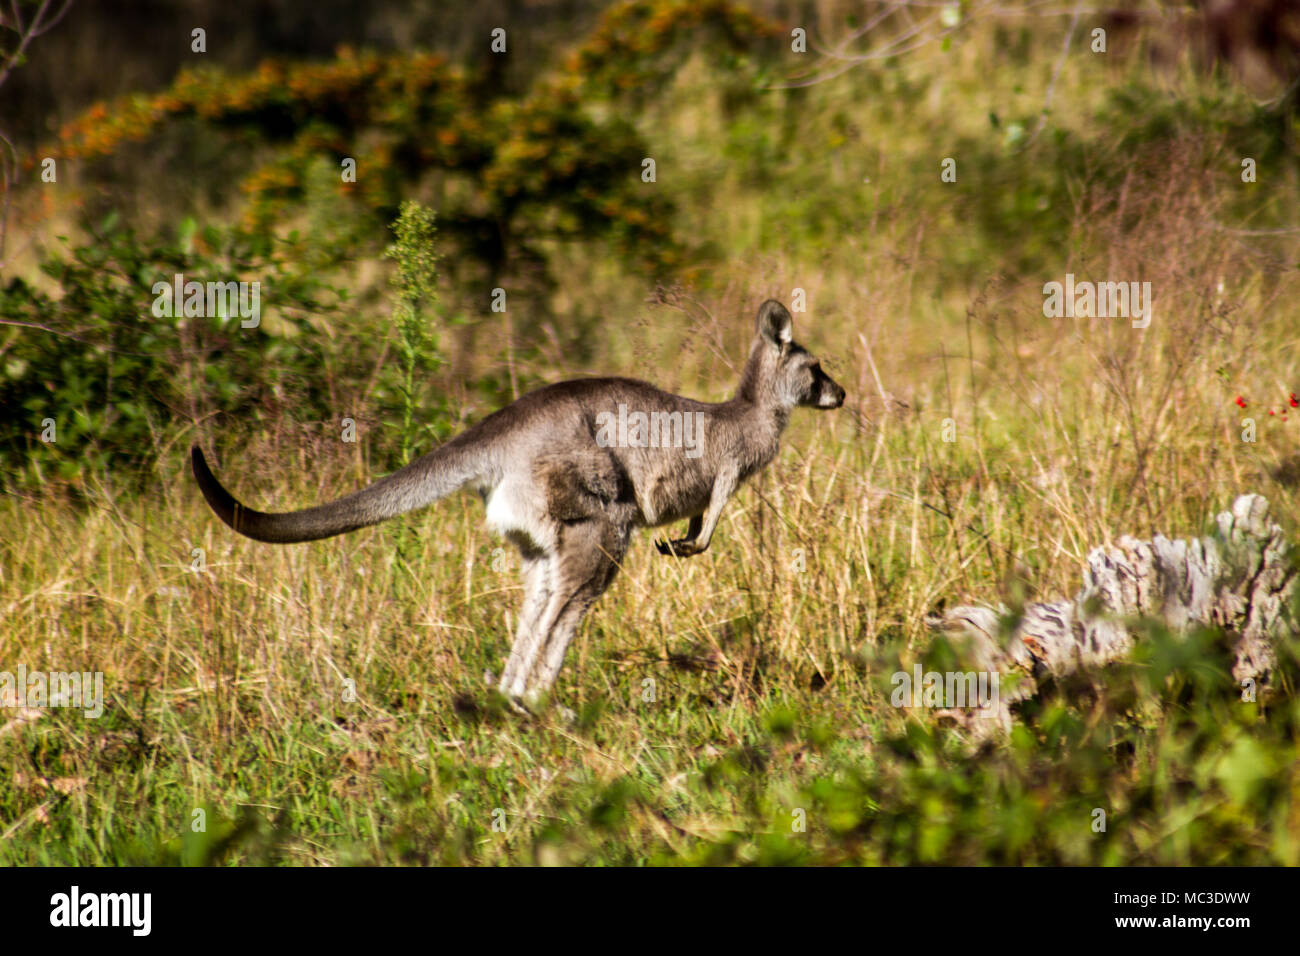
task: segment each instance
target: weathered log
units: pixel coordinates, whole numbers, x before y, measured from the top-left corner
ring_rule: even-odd
[[[1043,673],[1059,677],[1083,668],[1099,667],[1127,656],[1134,646],[1133,622],[1138,618],[1162,621],[1178,634],[1196,625],[1216,626],[1235,636],[1233,678],[1265,685],[1277,662],[1273,646],[1278,635],[1296,627],[1293,616],[1297,569],[1281,528],[1269,520],[1267,500],[1256,494],[1238,496],[1230,511],[1217,516],[1215,533],[1197,540],[1172,540],[1157,534],[1150,542],[1122,536],[1115,547],[1098,547],[1089,552],[1082,588],[1072,600],[1027,604],[1017,619],[1006,608],[960,606],[928,622],[964,649],[971,665],[1003,675],[1017,674],[1019,679],[1002,693],[998,715],[1006,725],[1011,702],[1036,694]],[[955,713],[951,716],[970,727],[970,721]]]

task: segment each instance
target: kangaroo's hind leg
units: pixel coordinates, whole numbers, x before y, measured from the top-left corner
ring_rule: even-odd
[[[520,609],[514,642],[498,686],[501,692],[510,695],[511,687],[522,679],[530,670],[541,649],[543,635],[538,629],[539,622],[551,599],[552,556],[541,551],[521,548],[523,567],[524,599]]]
[[[550,689],[561,669],[567,649],[587,611],[608,587],[616,575],[629,542],[630,529],[621,529],[608,520],[597,519],[565,527],[557,560],[557,575],[564,583],[552,597],[553,622],[545,634],[544,643],[524,681],[523,692],[532,699]]]

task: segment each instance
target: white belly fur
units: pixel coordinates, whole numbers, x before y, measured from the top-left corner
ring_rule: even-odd
[[[486,523],[489,529],[505,537],[516,535],[526,536],[539,550],[552,551],[556,545],[555,531],[545,516],[544,503],[533,498],[530,487],[513,484],[507,481],[500,484],[492,491],[486,503]]]

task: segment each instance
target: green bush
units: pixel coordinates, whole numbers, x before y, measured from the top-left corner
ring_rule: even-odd
[[[287,410],[328,415],[324,341],[315,324],[335,310],[338,297],[300,257],[285,254],[285,243],[209,228],[200,233],[189,223],[175,242],[150,242],[118,227],[110,216],[83,246],[68,244],[42,261],[41,271],[52,281],[49,291],[17,278],[0,291],[0,471],[7,486],[57,477],[79,485],[87,472],[148,472],[178,425],[218,412],[250,421]],[[177,274],[199,282],[240,280],[258,283],[262,320],[257,328],[243,328],[237,315],[192,317],[156,315],[156,282],[170,285]]]

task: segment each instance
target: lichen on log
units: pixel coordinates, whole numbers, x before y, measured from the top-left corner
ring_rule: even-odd
[[[1006,724],[1009,703],[1034,695],[1044,673],[1057,678],[1081,669],[1100,667],[1126,657],[1134,646],[1136,620],[1161,621],[1177,634],[1199,625],[1221,628],[1234,637],[1233,679],[1266,684],[1276,664],[1274,645],[1278,635],[1296,630],[1294,615],[1298,567],[1281,527],[1269,520],[1269,503],[1259,494],[1238,496],[1230,511],[1217,515],[1214,533],[1194,540],[1172,540],[1158,534],[1149,541],[1123,536],[1113,547],[1098,546],[1088,554],[1082,589],[1070,600],[1028,603],[1017,616],[1003,608],[959,606],[928,622],[956,644],[964,644],[964,654],[975,667],[1018,676],[1010,693],[1003,693],[1000,716]]]

